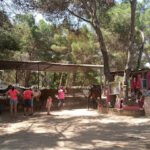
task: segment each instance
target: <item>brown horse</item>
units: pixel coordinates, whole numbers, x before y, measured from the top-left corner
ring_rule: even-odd
[[[98,97],[100,102],[101,100],[101,94],[102,92],[101,85],[93,85],[89,91],[88,102],[88,110],[91,104],[92,104],[94,109],[96,109],[98,104]]]

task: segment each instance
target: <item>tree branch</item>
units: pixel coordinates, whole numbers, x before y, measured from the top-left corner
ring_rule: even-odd
[[[81,1],[85,7],[85,12],[86,10],[87,14],[90,14],[91,12],[91,15],[93,11],[91,5],[89,6],[87,1],[83,0],[81,0]],[[90,2],[90,4],[91,4],[91,3]],[[88,11],[87,12],[87,10],[88,10]]]
[[[74,16],[76,16],[78,18],[82,19],[82,20],[91,24],[92,22],[80,16],[73,12],[69,9],[67,7],[67,11]]]

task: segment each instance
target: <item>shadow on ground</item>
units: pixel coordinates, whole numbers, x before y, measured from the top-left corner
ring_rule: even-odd
[[[0,149],[9,149],[13,150],[20,149],[31,150],[37,149],[41,150],[45,149],[56,150],[83,150],[81,149],[88,150],[123,150],[150,150],[150,123],[149,119],[143,118],[117,117],[119,118],[115,117],[106,115],[88,115],[82,114],[77,116],[75,115],[73,116],[65,114],[65,115],[55,112],[53,116],[47,116],[44,114],[38,114],[32,117],[22,117],[20,116],[13,121],[9,121],[7,119],[2,122],[0,126],[0,132],[2,133],[0,136]]]

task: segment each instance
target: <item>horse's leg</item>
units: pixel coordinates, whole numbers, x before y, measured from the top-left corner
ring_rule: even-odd
[[[92,101],[93,105],[93,109],[95,109],[95,101],[96,101],[94,97]]]
[[[90,103],[91,93],[88,97],[87,101],[88,111],[89,109]]]
[[[95,100],[95,109],[97,109],[98,101],[97,102],[98,97],[96,97]]]
[[[94,98],[92,96],[92,107],[94,110]]]
[[[98,99],[97,105],[99,105],[102,101],[101,93],[101,89],[100,89],[98,94],[99,100]]]
[[[95,98],[94,103],[94,109],[96,109],[97,103],[97,98]]]
[[[95,109],[96,101],[96,97],[92,97],[92,108]]]
[[[89,100],[90,102],[89,98],[89,96],[87,101],[88,111],[89,109]]]

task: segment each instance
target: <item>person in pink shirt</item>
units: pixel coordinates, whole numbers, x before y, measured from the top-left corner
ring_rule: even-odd
[[[106,101],[109,106],[110,104],[110,90],[108,86],[107,86],[104,91],[104,95],[106,96]]]
[[[58,107],[61,109],[64,103],[65,95],[65,93],[63,87],[59,87],[57,95],[58,101],[59,99]]]
[[[33,94],[32,90],[31,89],[27,89],[23,92],[24,106],[24,115],[27,115],[28,112],[30,116],[31,114],[32,116],[31,106],[31,102]]]
[[[9,90],[8,89],[7,94],[10,100],[10,110],[11,116],[13,113],[13,109],[14,111],[14,115],[16,115],[17,111],[17,109],[18,97],[19,91],[18,90],[13,87],[15,86],[11,86]]]

